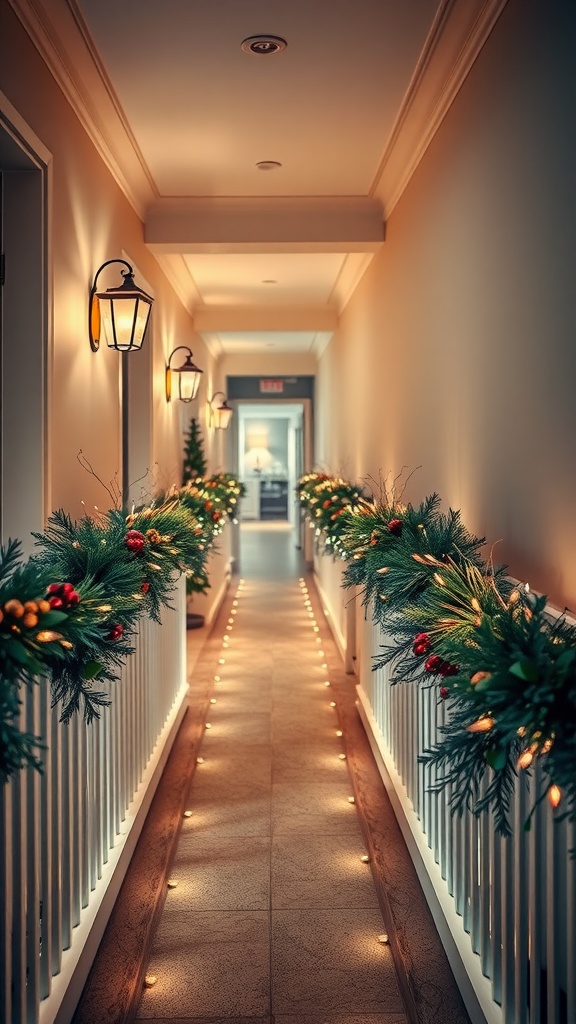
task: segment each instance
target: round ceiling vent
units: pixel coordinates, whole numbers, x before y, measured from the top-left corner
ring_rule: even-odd
[[[240,47],[247,53],[259,56],[264,56],[278,53],[286,49],[288,43],[283,38],[272,35],[257,35],[245,38]]]

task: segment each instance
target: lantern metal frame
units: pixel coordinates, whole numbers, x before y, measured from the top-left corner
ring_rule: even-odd
[[[192,362],[192,350],[187,346],[182,345],[175,348],[171,353],[168,359],[165,370],[165,386],[166,400],[169,404],[172,400],[172,374],[193,373],[197,374],[196,382],[193,392],[190,397],[182,397],[181,390],[181,385],[182,377],[179,376],[178,383],[178,392],[177,399],[185,403],[193,401],[197,397],[203,371]],[[180,350],[184,350],[188,353],[184,363],[179,367],[172,367],[171,364],[172,357]]]
[[[133,267],[126,261],[122,259],[112,259],[103,263],[95,274],[89,297],[89,305],[88,328],[90,345],[93,352],[97,352],[100,347],[102,324],[100,310],[100,299],[106,299],[112,302],[118,302],[128,298],[137,300],[136,311],[140,302],[148,306],[148,314],[139,345],[133,345],[134,333],[137,320],[136,314],[133,318],[130,342],[127,346],[121,346],[108,342],[108,347],[122,352],[139,351],[144,340],[150,319],[150,313],[154,299],[135,284]],[[110,288],[103,292],[98,292],[97,287],[98,278],[102,271],[108,266],[115,263],[123,265],[127,269],[121,272],[123,279],[122,284],[115,288]]]
[[[234,411],[227,403],[227,397],[223,391],[216,391],[213,395],[208,404],[209,408],[209,426],[213,425],[215,429],[227,429],[231,421]],[[223,411],[228,414],[226,417],[226,423],[223,425],[220,424],[220,418],[218,414]],[[216,410],[213,404],[215,400],[220,394],[223,399],[222,403]]]

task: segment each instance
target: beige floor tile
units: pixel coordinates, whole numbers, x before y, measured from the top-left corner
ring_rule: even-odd
[[[239,744],[235,745],[234,756],[231,756],[230,744],[220,744],[217,740],[210,744],[203,744],[199,755],[204,758],[204,763],[197,769],[192,786],[191,792],[194,797],[203,798],[210,793],[216,798],[226,793],[240,791],[244,794],[245,790],[268,788],[271,782],[272,744],[252,745],[243,746]]]
[[[346,765],[337,757],[343,748],[335,738],[329,742],[304,742],[302,737],[293,743],[277,742],[272,747],[272,782],[337,782],[349,780]]]
[[[328,1011],[351,1014],[404,1012],[398,987],[390,947],[378,944],[377,937],[383,927],[380,913],[377,909],[324,911],[300,910],[274,911],[272,915],[272,954],[273,1014],[301,1014]]]
[[[339,909],[378,908],[378,902],[369,865],[362,863],[360,859],[365,849],[351,836],[318,836],[310,837],[286,835],[276,835],[272,842],[272,906],[273,910],[288,909]],[[356,813],[354,807],[349,805],[349,814],[352,819]]]
[[[268,910],[270,897],[270,841],[268,837],[244,838],[240,839],[220,838],[216,844],[209,838],[203,838],[192,831],[182,836],[170,875],[178,882],[177,888],[168,892],[164,914],[209,910]]]
[[[342,782],[313,782],[303,781],[274,783],[272,790],[272,822],[273,834],[324,835],[353,835],[358,837],[359,846],[363,847],[360,830],[356,816],[351,814],[347,798],[350,793],[350,783],[344,767]]]
[[[217,803],[213,795],[201,800],[192,796],[190,803],[192,816],[183,822],[183,833],[209,837],[215,842],[222,838],[237,838],[261,836],[269,836],[271,831],[271,815],[270,796],[267,790],[257,792],[237,790],[233,795],[222,792]]]
[[[157,975],[158,981],[153,988],[144,990],[138,1013],[140,1020],[161,1017],[266,1017],[269,1010],[269,955],[268,914],[253,912],[209,912],[163,916],[153,947],[148,972]]]

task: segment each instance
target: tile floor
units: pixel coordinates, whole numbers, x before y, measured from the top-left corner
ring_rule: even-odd
[[[144,990],[137,1020],[159,1024],[348,1024],[407,1024],[389,947],[377,942],[383,925],[369,867],[359,860],[365,849],[354,806],[348,802],[351,787],[337,727],[318,637],[327,634],[325,622],[315,634],[298,580],[300,565],[292,531],[275,523],[272,530],[252,526],[242,531],[241,568],[244,578],[230,616],[228,647],[221,650],[224,663],[215,665],[214,698],[201,752],[205,760],[195,772],[190,799],[191,817],[184,820],[172,875],[179,885],[169,891],[147,970],[158,977],[155,986]]]

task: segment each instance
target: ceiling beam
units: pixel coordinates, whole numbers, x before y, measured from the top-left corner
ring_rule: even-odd
[[[194,312],[194,329],[200,333],[245,332],[286,332],[335,331],[338,324],[338,316],[336,310],[327,308],[290,306],[288,307],[216,307],[196,308]]]
[[[145,242],[152,251],[158,253],[176,252],[193,254],[254,253],[375,253],[385,240],[381,201],[367,197],[231,197],[227,198],[162,198],[149,205],[145,221]]]

